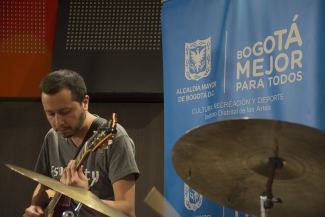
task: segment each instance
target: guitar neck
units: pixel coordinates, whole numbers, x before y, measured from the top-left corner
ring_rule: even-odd
[[[76,169],[78,170],[91,151],[92,150],[87,147],[89,146],[88,141],[87,141],[82,148],[75,159],[76,161]],[[93,137],[94,139],[97,135],[99,133],[95,131],[95,132],[89,140],[93,140]]]
[[[100,138],[99,134],[106,134],[106,132],[100,131],[95,131],[91,138],[87,141],[75,159],[77,164],[76,169],[79,169],[82,164],[84,161],[88,156],[90,152],[95,152],[99,148],[108,140],[114,137],[114,132],[112,131],[108,134],[101,137]],[[107,123],[106,122],[102,124],[102,128]],[[89,141],[92,141],[90,144]]]

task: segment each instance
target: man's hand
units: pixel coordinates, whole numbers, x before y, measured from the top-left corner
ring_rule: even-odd
[[[44,211],[43,213],[42,207],[38,206],[31,205],[31,206],[26,209],[24,214],[23,217],[40,217],[44,216]]]
[[[67,185],[82,188],[88,191],[88,180],[86,176],[84,175],[83,170],[83,166],[82,166],[77,170],[76,165],[77,167],[76,162],[75,160],[71,160],[68,165],[64,170],[61,178],[61,182]]]

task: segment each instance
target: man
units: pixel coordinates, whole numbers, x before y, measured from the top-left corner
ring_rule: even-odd
[[[81,167],[77,170],[75,158],[79,148],[85,143],[85,137],[89,134],[88,130],[96,124],[98,126],[105,120],[88,112],[89,102],[89,98],[83,78],[78,73],[68,70],[60,70],[51,73],[43,79],[40,85],[42,104],[47,118],[52,128],[46,135],[35,169],[35,171],[41,174],[52,177],[68,185],[88,189],[93,180],[96,179],[91,191],[95,194],[107,205],[131,217],[135,216],[135,182],[139,175],[139,171],[136,164],[134,156],[135,151],[133,142],[121,125],[117,124],[117,132],[113,140],[113,143],[95,152],[90,154]],[[49,195],[51,191],[44,185],[38,184],[33,194],[31,206],[26,209],[23,217],[38,217],[44,215],[44,208],[49,201]],[[80,217],[97,216],[84,206],[83,206],[78,216]],[[76,205],[75,201],[71,200],[72,210]]]

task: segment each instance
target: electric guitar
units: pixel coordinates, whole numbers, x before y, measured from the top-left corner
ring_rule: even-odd
[[[77,164],[76,169],[78,170],[84,161],[88,157],[89,153],[97,151],[103,144],[109,140],[113,139],[116,133],[117,119],[117,114],[113,113],[110,121],[105,122],[101,125],[94,132],[94,133],[86,142],[75,159]],[[70,198],[60,193],[56,192],[45,209],[44,212],[44,217],[53,217],[58,216],[62,217],[62,213],[69,207],[70,203]]]

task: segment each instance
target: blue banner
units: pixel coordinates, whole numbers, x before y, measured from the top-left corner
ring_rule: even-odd
[[[164,196],[182,217],[250,216],[249,215],[228,209],[209,200],[188,186],[177,176],[171,161],[171,155],[172,149],[177,140],[189,130],[212,122],[242,117],[272,119],[281,120],[305,125],[325,130],[324,114],[325,106],[325,92],[322,86],[325,80],[323,71],[325,64],[324,28],[325,16],[323,12],[325,2],[321,0],[170,0],[163,3],[161,19],[162,23],[164,83],[165,133]]]

